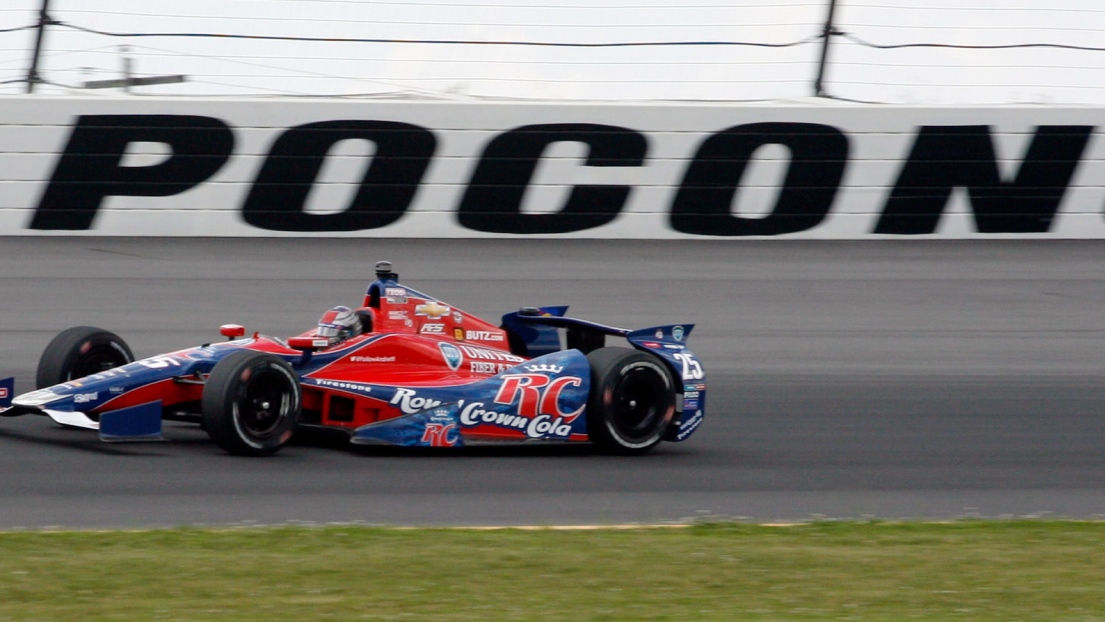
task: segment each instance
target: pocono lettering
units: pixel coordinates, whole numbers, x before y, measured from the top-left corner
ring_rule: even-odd
[[[436,131],[409,123],[372,120],[330,120],[283,129],[272,142],[240,208],[242,220],[257,229],[303,233],[364,231],[392,226],[408,213],[438,148]],[[665,209],[671,229],[684,234],[707,236],[775,236],[807,231],[822,224],[834,205],[852,155],[851,141],[842,129],[826,124],[798,122],[757,122],[722,128],[695,142],[694,152],[677,155],[688,163]],[[933,235],[955,189],[964,189],[978,233],[1048,233],[1095,128],[1091,125],[1038,125],[1024,128],[1029,140],[1023,158],[1012,162],[1012,175],[1002,175],[991,125],[921,125],[914,128],[913,142],[893,176],[869,185],[890,188],[871,234]],[[33,230],[90,230],[104,201],[111,196],[160,197],[179,195],[215,177],[235,155],[234,129],[224,120],[205,116],[170,114],[79,115],[28,226]],[[589,123],[542,123],[508,129],[485,142],[482,153],[461,154],[477,161],[469,180],[458,185],[454,218],[459,226],[473,231],[509,234],[553,234],[585,231],[613,223],[622,213],[634,187],[616,183],[576,184],[560,205],[536,214],[523,211],[523,202],[551,145],[580,142],[589,151],[580,168],[649,166],[649,140],[644,133],[631,128]],[[375,144],[358,191],[342,209],[326,213],[308,212],[308,199],[335,144],[356,139]],[[785,176],[766,215],[735,214],[733,204],[759,149],[776,144],[791,152]],[[166,144],[170,156],[154,165],[130,166],[125,156],[139,143]]]

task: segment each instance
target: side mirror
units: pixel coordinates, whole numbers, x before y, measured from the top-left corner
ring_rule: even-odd
[[[299,350],[310,351],[327,347],[331,344],[328,339],[315,337],[294,337],[287,340],[289,347]]]
[[[220,327],[220,334],[231,340],[242,337],[245,335],[246,330],[244,326],[236,324],[225,324]]]

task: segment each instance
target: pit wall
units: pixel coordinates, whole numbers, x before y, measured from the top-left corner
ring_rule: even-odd
[[[435,237],[712,238],[876,239],[957,238],[1105,238],[1105,146],[1100,136],[1105,107],[917,108],[799,102],[769,104],[580,104],[286,100],[114,99],[23,97],[0,97],[0,235]]]

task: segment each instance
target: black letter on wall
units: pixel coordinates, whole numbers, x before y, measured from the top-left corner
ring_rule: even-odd
[[[395,122],[373,121],[329,121],[309,124],[289,129],[278,137],[271,149],[245,202],[243,216],[247,223],[269,230],[310,232],[331,231],[352,231],[384,227],[397,221],[408,209],[436,148],[436,139],[430,131],[419,126]],[[304,211],[306,200],[330,149],[337,141],[361,139],[373,142],[376,148],[355,196],[343,212],[329,214],[311,214]]]
[[[1092,131],[1092,126],[1039,126],[1023,163],[1011,184],[1000,179],[989,126],[923,126],[919,132],[911,152],[887,201],[874,232],[886,234],[933,234],[954,187],[967,187],[978,231],[982,233],[1014,233],[1047,232]]]
[[[230,128],[220,120],[208,117],[177,115],[84,115],[79,117],[32,219],[30,228],[44,230],[88,230],[104,198],[108,196],[168,196],[181,193],[208,179],[226,162],[232,152],[234,139]],[[135,142],[154,142],[168,144],[173,154],[165,161],[149,166],[119,166],[128,146]]]
[[[601,167],[634,167],[642,165],[647,149],[646,137],[635,131],[621,127],[591,124],[550,124],[524,126],[497,136],[486,147],[458,209],[458,222],[466,228],[486,232],[523,234],[560,233],[584,230],[608,224],[618,215],[629,195],[630,187],[622,185],[575,185],[563,207],[558,213],[538,214],[522,214],[521,209],[522,201],[542,154],[549,145],[558,142],[579,142],[589,145],[589,153],[583,165]]]
[[[836,128],[817,124],[793,123],[760,123],[733,127],[710,136],[701,145],[687,171],[672,205],[671,222],[673,228],[684,233],[728,236],[777,235],[807,230],[819,224],[829,212],[844,172],[849,150],[848,138]],[[759,147],[777,143],[790,149],[791,161],[773,212],[766,217],[748,218],[732,214],[732,204],[743,174],[752,155]]]

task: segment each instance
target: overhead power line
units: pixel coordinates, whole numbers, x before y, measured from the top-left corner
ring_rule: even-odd
[[[784,48],[807,44],[819,40],[821,36],[814,36],[800,40],[780,43],[745,41],[643,41],[586,43],[582,42],[508,40],[501,41],[489,40],[468,40],[365,38],[319,37],[192,32],[188,33],[154,32],[114,32],[95,29],[64,22],[55,22],[56,25],[83,32],[118,38],[206,38],[306,42],[403,44],[462,45],[491,45],[586,48],[625,47],[704,46],[744,46],[774,48]]]

